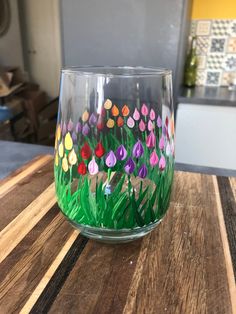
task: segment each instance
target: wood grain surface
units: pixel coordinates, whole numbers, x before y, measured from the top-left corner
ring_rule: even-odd
[[[59,211],[54,194],[52,156],[41,156],[0,182],[0,313],[136,313],[174,313],[178,314],[201,313],[224,314],[236,313],[235,282],[231,257],[236,262],[235,254],[236,250],[235,242],[231,240],[229,248],[227,236],[235,237],[236,191],[236,179],[176,171],[170,207],[162,223],[151,233],[142,239],[122,245],[108,245],[86,239],[77,231],[72,228]]]

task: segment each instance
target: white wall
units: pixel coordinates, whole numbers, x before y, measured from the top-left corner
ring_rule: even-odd
[[[19,22],[18,9],[18,4],[17,0],[9,0],[11,12],[11,19],[10,26],[7,32],[4,36],[0,37],[0,65],[6,66],[10,65],[11,66],[18,66],[22,68],[23,70],[23,56],[21,38]]]

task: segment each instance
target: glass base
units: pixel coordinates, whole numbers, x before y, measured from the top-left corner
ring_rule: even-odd
[[[143,227],[139,227],[132,229],[116,229],[118,230],[103,228],[99,228],[82,225],[78,224],[75,222],[71,220],[66,217],[67,219],[70,223],[75,229],[79,229],[82,235],[86,237],[100,242],[107,243],[125,243],[133,241],[142,237],[146,235],[152,231],[162,220],[162,219],[159,220],[153,223]]]

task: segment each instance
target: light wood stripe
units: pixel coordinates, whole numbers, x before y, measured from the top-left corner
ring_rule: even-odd
[[[235,200],[236,202],[236,178],[234,177],[230,177],[229,179],[232,190]]]
[[[53,183],[42,193],[31,203],[10,223],[0,232],[0,245],[1,249],[0,254],[0,262],[2,262],[8,255],[19,243],[25,236],[42,218],[56,202],[55,191],[54,183]]]
[[[232,262],[228,241],[225,224],[224,219],[223,211],[220,198],[219,187],[218,185],[216,176],[213,176],[213,182],[215,191],[217,207],[218,217],[223,248],[225,260],[227,274],[228,280],[229,290],[231,299],[232,311],[233,314],[236,314],[236,288],[235,284],[234,277]]]
[[[18,174],[14,176],[9,178],[6,182],[1,185],[0,190],[0,199],[14,188],[16,184],[29,175],[34,172],[48,162],[54,158],[50,155],[44,155],[33,163],[27,167],[23,171]]]
[[[21,310],[20,313],[21,314],[29,313],[47,285],[57,269],[61,263],[65,256],[72,246],[78,236],[80,232],[76,230],[75,229],[53,262],[47,271],[44,275],[44,276],[41,280],[24,306]]]

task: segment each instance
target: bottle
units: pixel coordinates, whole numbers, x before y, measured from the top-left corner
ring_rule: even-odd
[[[185,65],[184,78],[184,85],[188,87],[194,87],[196,83],[197,69],[198,64],[198,60],[196,52],[196,36],[192,37],[191,46],[188,54],[187,57]]]

